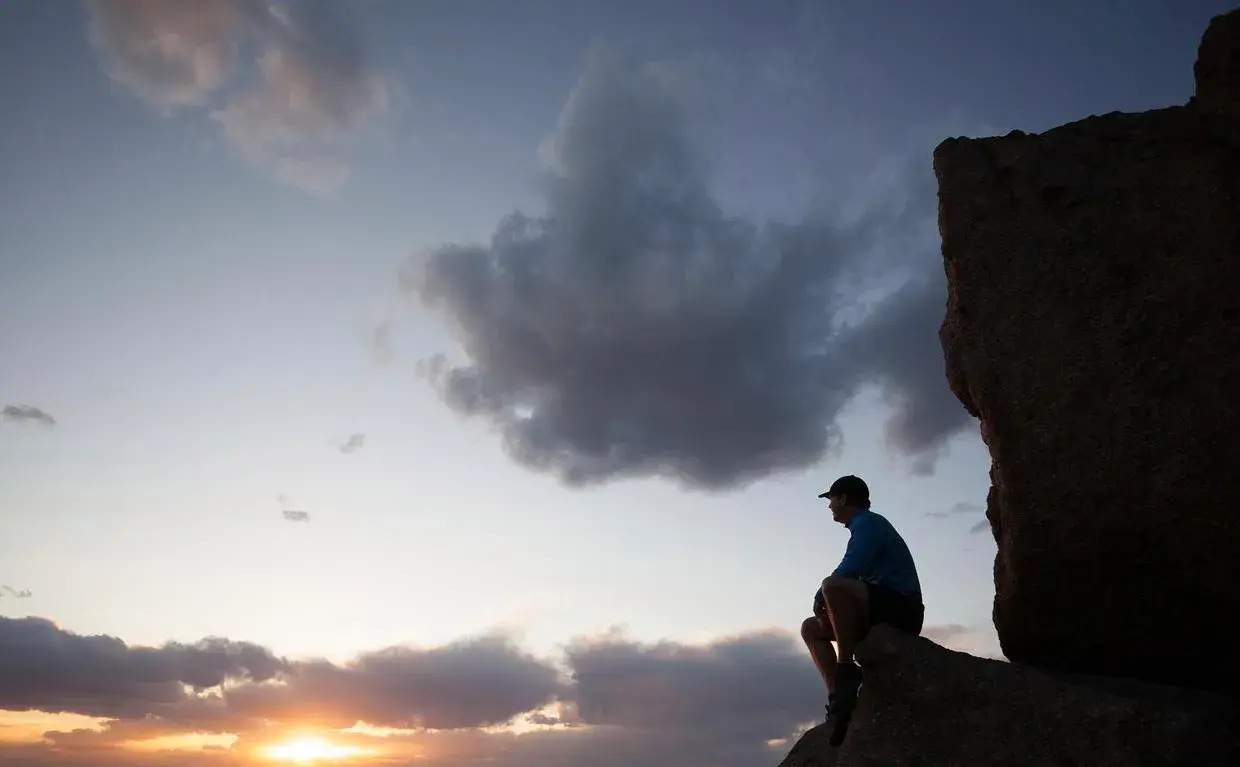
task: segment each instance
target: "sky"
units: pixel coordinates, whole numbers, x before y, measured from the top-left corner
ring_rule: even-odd
[[[818,584],[840,560],[848,537],[816,496],[841,474],[859,474],[915,554],[926,603],[926,635],[951,648],[1000,656],[991,620],[993,542],[983,516],[989,460],[975,424],[948,390],[937,335],[945,300],[930,152],[942,138],[1042,130],[1092,114],[1169,107],[1190,97],[1196,43],[1224,0],[1006,3],[687,0],[369,1],[255,0],[0,0],[0,672],[0,762],[16,765],[240,765],[298,763],[469,765],[775,765],[798,733],[821,716],[824,690],[797,635]]]

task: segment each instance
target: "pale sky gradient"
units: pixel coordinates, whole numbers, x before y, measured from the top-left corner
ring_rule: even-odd
[[[55,424],[12,416],[0,424],[0,582],[31,596],[0,595],[0,617],[46,617],[71,633],[113,635],[134,646],[219,636],[256,643],[290,659],[323,656],[338,662],[393,644],[437,645],[503,628],[536,657],[557,657],[571,640],[622,625],[631,640],[697,642],[758,630],[797,631],[816,585],[838,562],[848,537],[814,496],[842,472],[868,479],[875,505],[906,536],[920,569],[929,626],[966,626],[955,645],[997,655],[991,620],[993,540],[979,531],[989,461],[974,424],[952,410],[927,454],[892,449],[884,440],[892,411],[875,379],[854,388],[838,422],[844,449],[730,488],[619,474],[576,488],[509,456],[485,416],[463,417],[418,372],[418,362],[439,353],[468,364],[449,314],[424,305],[397,283],[401,264],[449,244],[487,243],[504,215],[548,213],[543,187],[558,130],[594,152],[590,134],[560,124],[575,88],[601,101],[612,94],[589,77],[591,56],[603,56],[636,84],[663,83],[688,116],[708,190],[730,216],[797,223],[839,202],[866,211],[910,191],[912,219],[872,277],[889,287],[909,269],[941,281],[929,152],[942,137],[1044,129],[1093,114],[1172,106],[1191,96],[1194,50],[1209,18],[1233,5],[1223,0],[856,2],[375,1],[331,4],[346,25],[287,42],[266,31],[240,47],[237,79],[223,78],[203,46],[179,79],[116,46],[142,36],[136,23],[92,30],[88,5],[66,0],[3,0],[0,20],[0,405],[39,407]],[[264,93],[254,57],[264,43],[285,53]],[[874,376],[905,353],[875,331]],[[933,393],[947,386],[923,367],[905,372]],[[302,109],[274,99],[280,89],[321,99]],[[308,511],[305,523],[285,519],[284,509]],[[390,332],[390,346],[375,347],[376,328]],[[802,412],[811,425],[830,413]],[[933,475],[914,470],[931,456]]]

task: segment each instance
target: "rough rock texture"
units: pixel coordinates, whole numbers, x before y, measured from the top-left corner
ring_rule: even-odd
[[[1196,94],[1187,105],[1143,113],[1099,115],[1034,135],[1017,132],[996,139],[947,139],[934,151],[943,257],[949,283],[948,309],[941,331],[950,385],[969,412],[981,419],[993,462],[987,513],[996,540],[994,621],[1007,658],[1048,668],[1129,677],[1204,688],[1240,686],[1240,659],[1232,617],[1240,613],[1240,245],[1240,10],[1214,19],[1202,40],[1195,69]]]
[[[848,737],[839,749],[829,749],[824,725],[808,732],[783,761],[780,767],[855,767],[1020,765],[1030,767],[1168,767],[1240,764],[1240,708],[1235,700],[1212,693],[1119,680],[1066,676],[947,650],[928,640],[879,626],[858,646],[857,656],[866,673],[860,700]]]

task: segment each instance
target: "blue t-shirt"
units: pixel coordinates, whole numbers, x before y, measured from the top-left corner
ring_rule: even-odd
[[[917,571],[911,554],[904,540],[887,519],[871,510],[859,510],[846,525],[851,534],[844,557],[831,575],[854,578],[889,588],[920,600],[921,592]]]

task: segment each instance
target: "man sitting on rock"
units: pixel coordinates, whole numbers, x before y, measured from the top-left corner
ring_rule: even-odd
[[[869,486],[859,477],[848,475],[836,480],[820,498],[827,498],[833,519],[850,530],[850,537],[844,557],[832,574],[823,581],[814,599],[813,616],[803,622],[800,633],[828,689],[827,719],[837,723],[830,743],[837,746],[842,741],[862,679],[861,670],[854,661],[854,647],[867,634],[870,626],[883,623],[915,635],[920,634],[925,616],[919,580],[912,556],[904,540],[887,519],[870,510]],[[838,660],[831,641],[838,643]]]

